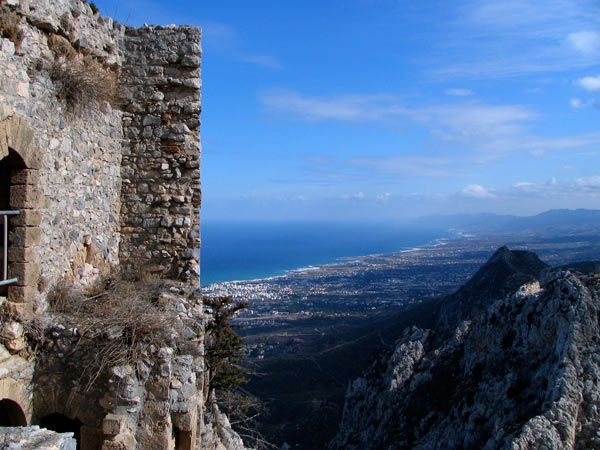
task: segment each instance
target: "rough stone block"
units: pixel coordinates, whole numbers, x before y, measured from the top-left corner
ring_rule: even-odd
[[[5,310],[10,316],[22,321],[31,320],[33,317],[33,303],[31,302],[24,303],[6,302],[4,305]]]
[[[19,286],[29,286],[36,285],[39,279],[40,271],[40,264],[34,262],[22,263],[14,263],[10,263],[8,267],[8,276],[12,278],[17,276],[18,280],[15,284]]]
[[[32,247],[16,247],[12,246],[8,248],[8,261],[13,262],[18,262],[22,263],[27,262],[34,261],[35,257],[35,249]]]
[[[165,378],[159,378],[154,380],[148,385],[149,391],[153,394],[159,399],[168,399],[169,397],[170,384],[170,380]]]
[[[9,223],[14,226],[27,226],[32,227],[41,225],[41,213],[38,211],[30,209],[22,209],[19,215],[10,216]]]
[[[22,208],[39,208],[44,206],[44,197],[42,192],[38,189],[32,186],[20,185],[15,185],[10,187],[10,207],[19,209]]]
[[[111,414],[107,414],[103,421],[102,426],[102,430],[105,435],[111,436],[115,436],[123,432],[125,425],[125,417],[121,415]]]
[[[32,302],[35,298],[37,291],[35,286],[28,286],[10,285],[8,288],[8,298],[9,302],[20,303]]]
[[[11,185],[32,185],[37,186],[39,182],[39,171],[34,169],[24,169],[20,170],[13,170],[11,174]]]
[[[130,432],[126,432],[118,435],[110,441],[103,442],[102,446],[102,450],[134,450],[138,448],[137,442],[134,435]]]
[[[11,246],[20,247],[31,247],[35,246],[39,244],[41,240],[41,232],[40,228],[36,227],[15,227],[9,233],[9,241]]]

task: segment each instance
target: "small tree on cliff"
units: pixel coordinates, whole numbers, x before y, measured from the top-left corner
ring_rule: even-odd
[[[233,330],[242,326],[231,323],[230,319],[239,311],[248,307],[248,302],[234,302],[232,298],[228,296],[215,298],[203,298],[204,305],[210,307],[214,318],[207,325],[206,361],[210,372],[209,388],[219,391],[228,391],[247,380],[242,376],[241,359],[243,348],[243,339]]]
[[[243,340],[233,329],[242,327],[230,322],[231,318],[239,311],[248,307],[248,302],[235,302],[229,297],[203,298],[204,305],[212,309],[213,318],[206,327],[206,354],[205,359],[209,369],[209,390],[208,395],[224,409],[228,416],[231,424],[249,448],[262,449],[278,449],[274,445],[267,442],[258,430],[257,418],[264,412],[264,407],[260,400],[244,391],[240,388],[240,384],[248,381],[241,375],[246,371],[240,366],[243,352]]]

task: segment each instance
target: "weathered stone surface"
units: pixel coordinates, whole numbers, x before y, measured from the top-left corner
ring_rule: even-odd
[[[77,445],[72,433],[58,433],[44,429],[40,429],[38,425],[29,427],[12,427],[0,428],[0,447],[12,450],[34,450],[38,449],[49,450],[76,450]]]
[[[157,27],[127,28],[93,11],[90,4],[76,0],[9,0],[2,3],[16,15],[24,36],[20,46],[0,37],[0,163],[12,164],[2,172],[10,179],[10,207],[21,209],[21,215],[10,218],[9,276],[19,276],[19,283],[8,287],[7,299],[2,300],[3,312],[12,318],[3,325],[0,352],[0,393],[23,406],[28,421],[56,412],[81,421],[81,447],[111,449],[174,448],[176,435],[180,448],[243,448],[241,442],[217,410],[205,415],[207,391],[203,346],[205,317],[187,285],[164,293],[160,305],[177,315],[177,324],[195,318],[200,325],[176,326],[170,341],[143,351],[135,361],[92,374],[81,369],[91,367],[99,347],[90,344],[89,339],[106,339],[105,344],[118,342],[126,333],[109,325],[92,336],[78,324],[70,323],[59,314],[49,312],[46,296],[64,281],[86,286],[117,265],[188,279],[195,289],[199,285],[200,207],[200,98],[201,30],[193,27]],[[88,105],[70,104],[59,95],[63,84],[51,67],[60,67],[67,56],[72,65],[85,60],[97,62],[106,72],[102,75],[118,74],[118,85],[125,102],[116,105],[100,100]],[[34,349],[24,340],[24,328],[45,352],[36,361]],[[206,427],[214,431],[210,440],[199,440]],[[84,389],[85,381],[98,375],[89,391]],[[35,311],[36,322],[29,322]]]
[[[33,262],[23,263],[17,262],[13,262],[8,265],[8,272],[10,277],[14,277],[18,279],[15,283],[18,286],[34,286],[38,284],[40,273],[40,264]]]
[[[121,174],[123,178],[122,203],[122,219],[127,227],[121,243],[121,258],[127,260],[127,265],[142,267],[166,273],[172,276],[186,276],[200,283],[194,267],[190,270],[182,256],[192,249],[199,248],[192,232],[199,231],[199,216],[195,211],[200,205],[200,199],[189,194],[199,179],[200,143],[196,125],[191,128],[187,124],[199,124],[200,94],[201,30],[193,27],[143,27],[138,29],[127,29],[124,41],[125,62],[123,66],[122,83],[128,87],[127,100],[130,105],[124,119],[124,147],[131,150],[124,154]],[[185,55],[179,56],[182,48],[187,48]],[[140,204],[141,198],[145,200],[144,208]],[[160,195],[152,196],[149,191]]]
[[[37,227],[21,227],[15,227],[10,231],[8,236],[10,245],[16,247],[22,247],[31,248],[37,246],[41,242],[42,238],[42,232],[41,228]]]
[[[13,226],[18,227],[16,226],[38,227],[41,223],[42,217],[41,212],[37,210],[27,209],[22,209],[18,215],[14,215],[9,217],[9,223]]]
[[[28,286],[10,285],[8,288],[8,300],[16,303],[31,302],[35,299],[37,292],[36,285]]]

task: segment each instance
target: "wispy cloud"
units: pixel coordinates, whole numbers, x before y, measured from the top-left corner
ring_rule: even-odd
[[[582,101],[581,99],[577,98],[572,98],[570,101],[570,106],[574,109],[578,110],[582,110],[587,108],[589,107],[593,107],[598,108],[600,105],[598,101],[594,100]]]
[[[475,102],[457,104],[415,107],[406,107],[397,96],[384,94],[378,95],[349,95],[333,97],[311,97],[292,91],[274,90],[261,95],[260,100],[269,111],[292,118],[309,121],[330,120],[357,122],[381,121],[396,118],[406,118],[423,123],[433,123],[459,133],[464,137],[493,127],[498,133],[512,132],[516,130],[519,122],[535,119],[538,115],[524,106],[516,105],[487,105]]]
[[[600,144],[600,132],[568,136],[544,137],[533,134],[530,127],[539,117],[537,112],[524,105],[492,105],[474,101],[464,101],[460,103],[423,106],[407,106],[395,95],[352,95],[328,97],[311,97],[292,91],[271,91],[261,96],[262,103],[270,112],[289,119],[305,121],[382,122],[400,127],[417,124],[428,129],[432,139],[439,142],[442,149],[444,144],[453,144],[454,157],[464,159],[468,154],[471,162],[484,163],[517,151],[527,151],[539,155],[552,150],[580,148]],[[364,158],[359,161],[383,172],[410,173],[434,176],[442,176],[450,171],[447,159],[442,166],[439,158],[430,159],[414,156],[378,158]],[[583,106],[575,101],[572,106]]]
[[[460,176],[462,170],[455,167],[457,162],[455,159],[444,157],[426,157],[404,156],[396,156],[392,157],[383,157],[353,158],[345,163],[351,166],[365,168],[380,174],[396,177],[399,175],[414,176],[437,177],[453,177]]]
[[[366,197],[363,191],[353,194],[344,194],[340,196],[341,199],[346,200],[364,200]]]
[[[570,33],[567,38],[568,43],[576,50],[581,53],[585,55],[594,55],[600,52],[600,33],[593,31],[585,30],[587,31],[582,31]]]
[[[272,56],[251,51],[245,50],[243,42],[234,28],[226,24],[219,22],[205,22],[202,27],[203,29],[203,46],[206,51],[217,53],[223,55],[240,62],[251,64],[270,69],[277,69],[281,68],[280,62]]]
[[[269,111],[289,117],[306,121],[335,120],[358,122],[380,121],[387,117],[400,115],[406,112],[405,108],[400,106],[396,97],[388,95],[352,95],[324,98],[326,97],[309,97],[293,91],[281,90],[272,90],[262,94],[260,98],[261,102]]]
[[[575,68],[583,68],[597,64],[596,56],[600,45],[600,34],[596,31],[600,26],[599,4],[592,0],[543,0],[471,0],[450,11],[460,19],[450,22],[448,35],[440,45],[445,54],[451,54],[453,62],[433,69],[433,73],[442,77],[509,77],[551,71],[563,71]]]
[[[498,197],[509,198],[523,198],[527,197],[544,198],[556,198],[568,196],[583,197],[598,197],[600,194],[600,175],[594,175],[592,176],[573,179],[560,182],[554,176],[544,183],[520,182],[513,185],[497,191]]]
[[[480,199],[485,199],[496,198],[495,194],[489,190],[478,184],[472,184],[465,187],[461,190],[461,195],[465,197]]]
[[[456,88],[452,89],[448,89],[444,91],[446,95],[457,96],[470,96],[474,94],[472,90],[468,89]]]

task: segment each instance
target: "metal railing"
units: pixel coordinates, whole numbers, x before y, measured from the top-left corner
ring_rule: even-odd
[[[7,279],[8,251],[8,215],[19,215],[21,211],[17,210],[10,210],[8,211],[0,211],[0,215],[2,215],[3,219],[3,277],[0,281],[0,286],[11,284],[17,282],[18,278]]]

